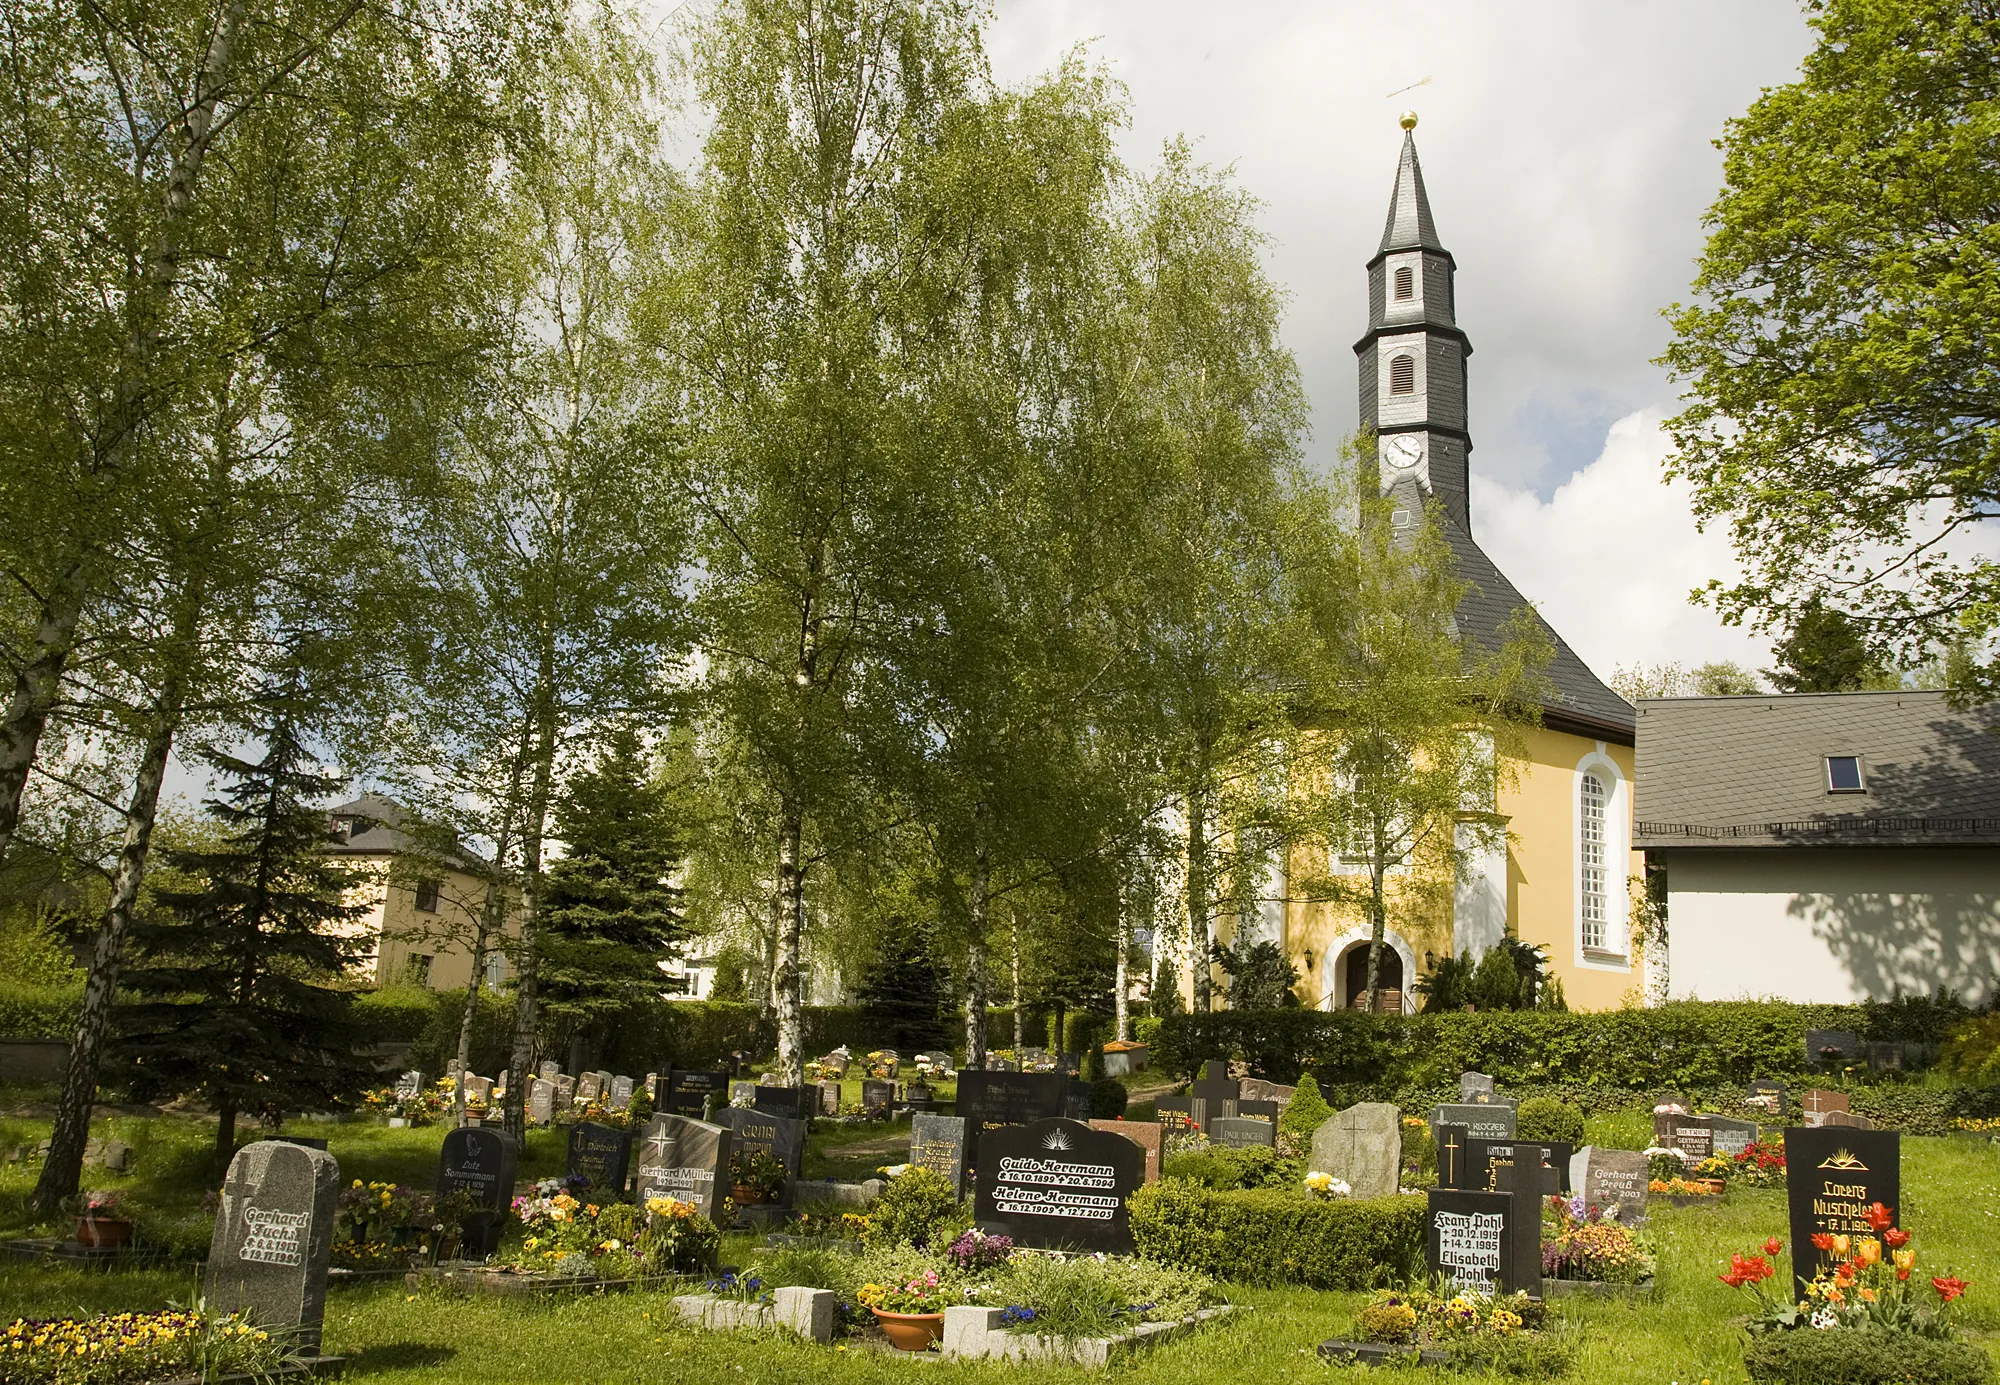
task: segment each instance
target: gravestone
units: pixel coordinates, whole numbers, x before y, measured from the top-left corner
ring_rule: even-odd
[[[1678,1118],[1673,1131],[1673,1147],[1684,1156],[1690,1168],[1710,1157],[1714,1149],[1714,1130],[1700,1118],[1683,1116]]]
[[[1802,1102],[1804,1127],[1815,1128],[1823,1124],[1825,1116],[1833,1111],[1846,1112],[1849,1108],[1849,1099],[1846,1093],[1814,1089],[1805,1093]]]
[[[603,1094],[603,1087],[596,1072],[587,1072],[580,1075],[576,1080],[574,1099],[577,1104],[588,1104],[599,1100]]]
[[[659,1096],[659,1084],[660,1080],[658,1072],[647,1072],[640,1087],[649,1101],[657,1103]]]
[[[470,1196],[475,1206],[460,1221],[462,1258],[483,1261],[496,1252],[513,1194],[517,1163],[516,1141],[500,1131],[479,1127],[468,1127],[448,1132],[441,1147],[436,1191],[440,1199],[461,1192]]]
[[[1272,1103],[1281,1110],[1290,1103],[1296,1092],[1296,1087],[1277,1083],[1258,1078],[1244,1078],[1239,1085],[1239,1102],[1259,1101]]]
[[[819,1115],[836,1116],[840,1113],[841,1095],[841,1084],[837,1081],[821,1081],[816,1087]]]
[[[1850,1031],[1808,1029],[1805,1035],[1804,1044],[1806,1067],[1810,1072],[1836,1069],[1859,1057],[1859,1045],[1856,1035]]]
[[[1900,1210],[1900,1137],[1897,1132],[1823,1127],[1789,1127],[1785,1133],[1792,1258],[1799,1293],[1833,1253],[1814,1250],[1811,1237],[1816,1234],[1859,1236],[1876,1234],[1866,1221],[1869,1207],[1879,1202],[1893,1211]]]
[[[1568,1144],[1525,1141],[1489,1141],[1474,1137],[1467,1140],[1465,1188],[1476,1191],[1502,1191],[1499,1171],[1527,1162],[1541,1169],[1541,1177],[1533,1185],[1541,1195],[1551,1195],[1563,1190],[1568,1181],[1566,1164],[1572,1150]],[[1558,1170],[1558,1161],[1565,1166]]]
[[[1151,1183],[1159,1180],[1164,1131],[1158,1121],[1129,1121],[1121,1119],[1094,1119],[1088,1122],[1092,1129],[1117,1134],[1137,1144],[1145,1154],[1144,1182]]]
[[[1787,1090],[1784,1084],[1759,1079],[1749,1084],[1745,1105],[1770,1113],[1775,1123],[1783,1124],[1787,1119]]]
[[[525,1117],[532,1124],[545,1126],[553,1122],[555,1105],[555,1083],[538,1077],[531,1082]]]
[[[328,1142],[326,1138],[283,1134],[275,1134],[264,1137],[267,1139],[294,1144],[323,1151],[328,1150]]]
[[[614,1077],[610,1085],[609,1102],[612,1107],[621,1109],[629,1106],[633,1098],[635,1087],[633,1079],[622,1075]]]
[[[729,1106],[747,1109],[755,1105],[756,1084],[749,1080],[731,1080],[728,1089]]]
[[[1273,1147],[1275,1143],[1275,1125],[1269,1122],[1237,1116],[1216,1117],[1210,1121],[1209,1137],[1214,1144],[1225,1147],[1241,1148],[1250,1147]]]
[[[717,1114],[715,1124],[731,1130],[731,1152],[764,1151],[784,1165],[788,1182],[781,1199],[782,1204],[789,1205],[791,1183],[800,1177],[806,1130],[805,1122],[751,1109],[726,1108]]]
[[[862,1102],[863,1114],[870,1118],[885,1118],[889,1115],[895,1092],[895,1083],[886,1080],[864,1079],[862,1083]]]
[[[555,1091],[555,1108],[559,1113],[573,1109],[575,1102],[575,1079],[565,1075],[559,1075],[553,1079]]]
[[[985,1131],[980,1137],[975,1184],[975,1217],[981,1224],[997,1223],[1018,1245],[1047,1249],[1069,1249],[1126,1255],[1134,1252],[1124,1199],[1144,1182],[1145,1153],[1132,1141],[1067,1119],[1059,1118]]]
[[[1512,1163],[1494,1168],[1495,1192],[1512,1195],[1511,1218],[1513,1222],[1511,1291],[1524,1291],[1537,1300],[1542,1296],[1542,1202],[1547,1193],[1547,1171],[1536,1156],[1540,1147],[1525,1144],[1516,1146],[1519,1157]]]
[[[653,1116],[640,1136],[635,1187],[638,1202],[642,1209],[650,1198],[664,1196],[693,1204],[702,1215],[716,1222],[721,1202],[728,1192],[732,1134],[728,1128],[668,1113]]]
[[[1075,1078],[1067,1078],[1062,1113],[1064,1117],[1087,1123],[1092,1116],[1093,1104],[1089,1084]]]
[[[1426,1260],[1431,1273],[1444,1275],[1453,1287],[1481,1294],[1512,1293],[1516,1286],[1513,1282],[1518,1256],[1514,1246],[1516,1217],[1512,1194],[1440,1189],[1427,1193]]]
[[[994,1056],[989,1056],[985,1070],[1000,1072],[1016,1072],[1020,1070],[1018,1060],[1013,1058]]]
[[[1461,1101],[1468,1104],[1478,1102],[1482,1097],[1490,1099],[1497,1095],[1495,1080],[1489,1075],[1468,1071],[1461,1074],[1460,1083]]]
[[[1396,1193],[1400,1183],[1401,1129],[1399,1108],[1389,1103],[1362,1103],[1342,1110],[1321,1123],[1312,1135],[1309,1170],[1323,1172],[1349,1185],[1355,1198],[1387,1197]]]
[[[1560,1141],[1542,1141],[1545,1188],[1547,1194],[1570,1194],[1573,1190],[1569,1174],[1569,1166],[1575,1147],[1572,1142]]]
[[[493,1080],[469,1073],[464,1079],[465,1096],[467,1105],[487,1106],[491,1104],[494,1088]]]
[[[1182,1096],[1171,1096],[1158,1099],[1155,1104],[1156,1118],[1165,1131],[1172,1133],[1186,1132],[1196,1129],[1193,1119],[1190,1098]]]
[[[1845,1110],[1826,1112],[1822,1122],[1822,1128],[1836,1128],[1870,1130],[1875,1129],[1875,1124],[1871,1118]]]
[[[1434,1108],[1432,1127],[1448,1124],[1464,1127],[1471,1138],[1510,1142],[1517,1135],[1517,1105],[1511,1101],[1497,1100],[1493,1103],[1449,1104]]]
[[[722,1070],[694,1070],[670,1069],[666,1075],[664,1109],[671,1113],[697,1118],[703,1117],[712,1104],[720,1105],[728,1102],[730,1076]]]
[[[567,1175],[573,1178],[584,1178],[592,1184],[615,1193],[623,1193],[626,1184],[633,1141],[633,1133],[585,1120],[571,1127],[567,1152]]]
[[[1432,1125],[1436,1157],[1439,1187],[1446,1189],[1467,1189],[1469,1178],[1467,1167],[1470,1138],[1467,1128],[1462,1125],[1446,1123]]]
[[[806,1104],[806,1098],[801,1088],[760,1085],[755,1089],[753,1109],[794,1120],[805,1120],[811,1113]]]
[[[966,1167],[966,1123],[963,1118],[918,1112],[912,1119],[909,1161],[912,1165],[930,1169],[944,1177],[956,1193],[962,1194]]]
[[[419,1070],[412,1069],[400,1074],[394,1089],[395,1095],[400,1099],[409,1099],[420,1095],[424,1086],[424,1074]]]
[[[264,1330],[287,1333],[307,1355],[318,1354],[340,1178],[337,1161],[325,1152],[283,1142],[257,1140],[238,1151],[230,1163],[211,1240],[203,1288],[207,1306],[224,1314],[246,1310]]]
[[[560,1065],[554,1060],[544,1060],[538,1066],[537,1075],[544,1080],[553,1081],[560,1075]]]
[[[1241,1098],[1240,1083],[1229,1076],[1227,1063],[1219,1060],[1209,1060],[1203,1064],[1200,1077],[1191,1085],[1189,1094],[1192,1100],[1206,1102],[1206,1107],[1197,1110],[1197,1124],[1207,1134],[1214,1119],[1230,1117],[1237,1115],[1235,1105]]]
[[[1238,1118],[1262,1121],[1275,1126],[1279,1112],[1278,1103],[1274,1102],[1239,1098],[1235,1104],[1235,1114]]]
[[[968,1121],[969,1134],[1004,1126],[1023,1125],[1064,1115],[1069,1079],[1056,1073],[1003,1072],[961,1072],[957,1089],[957,1114]]]
[[[1700,1118],[1713,1130],[1713,1149],[1715,1153],[1734,1160],[1760,1138],[1759,1122],[1723,1116],[1706,1116]]]
[[[1648,1157],[1642,1152],[1609,1149],[1586,1145],[1571,1157],[1570,1182],[1573,1189],[1580,1190],[1587,1206],[1608,1210],[1615,1208],[1618,1222],[1629,1225],[1644,1220],[1650,1179]]]
[[[1691,1118],[1686,1111],[1675,1108],[1655,1109],[1652,1143],[1657,1148],[1676,1148],[1676,1135],[1681,1123]]]
[[[821,1061],[821,1065],[836,1079],[846,1078],[852,1056],[843,1048],[836,1050]]]

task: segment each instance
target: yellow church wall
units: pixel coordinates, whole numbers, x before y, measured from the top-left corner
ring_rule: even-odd
[[[1643,855],[1630,849],[1634,749],[1544,727],[1530,731],[1512,783],[1501,791],[1498,805],[1510,828],[1507,865],[1507,911],[1511,929],[1526,943],[1547,945],[1553,975],[1561,979],[1568,1005],[1577,1010],[1610,1009],[1627,1003],[1628,994],[1642,990],[1643,970],[1630,944],[1630,877],[1643,873]],[[1595,767],[1603,778],[1607,764],[1616,774],[1606,811],[1608,952],[1587,954],[1583,948],[1579,902],[1581,871],[1579,848],[1580,780],[1585,769]]]
[[[1288,956],[1301,977],[1295,992],[1307,1008],[1338,1009],[1342,998],[1330,994],[1336,982],[1336,962],[1342,951],[1368,936],[1365,912],[1358,904],[1293,898],[1287,903],[1285,933]],[[1435,862],[1428,868],[1420,864],[1392,871],[1385,883],[1391,932],[1401,938],[1410,950],[1414,971],[1406,966],[1403,987],[1407,1000],[1412,999],[1410,989],[1426,970],[1428,954],[1441,955],[1452,948],[1452,919],[1449,883]],[[1292,879],[1309,878],[1325,871],[1325,848],[1315,845],[1294,847],[1288,864]],[[1357,870],[1347,877],[1357,890],[1366,890],[1367,873]]]

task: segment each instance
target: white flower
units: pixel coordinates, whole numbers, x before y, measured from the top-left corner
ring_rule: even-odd
[[[911,1165],[906,1163],[885,1167],[882,1172],[892,1179],[902,1176],[910,1170]]]

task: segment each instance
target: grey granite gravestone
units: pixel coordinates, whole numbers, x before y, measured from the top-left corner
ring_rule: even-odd
[[[1468,1071],[1462,1073],[1460,1080],[1461,1102],[1469,1104],[1479,1101],[1481,1097],[1491,1098],[1497,1095],[1495,1081],[1491,1076],[1481,1073]]]
[[[728,1089],[728,1104],[733,1107],[749,1108],[755,1106],[756,1085],[752,1080],[731,1080]]]
[[[421,1094],[424,1084],[424,1074],[419,1070],[412,1069],[402,1072],[399,1076],[394,1090],[396,1097],[404,1099],[413,1098]]]
[[[1580,1191],[1587,1206],[1616,1211],[1618,1221],[1629,1225],[1645,1220],[1649,1180],[1649,1160],[1643,1152],[1610,1149],[1586,1145],[1571,1156],[1570,1181],[1572,1188]]]
[[[546,1079],[536,1078],[531,1082],[526,1109],[526,1118],[530,1124],[545,1126],[553,1122],[555,1107],[555,1083]]]
[[[1374,1198],[1394,1195],[1398,1191],[1401,1159],[1401,1128],[1399,1108],[1389,1103],[1363,1103],[1344,1109],[1320,1123],[1311,1140],[1310,1170],[1323,1172],[1348,1184],[1355,1198]]]
[[[1497,1100],[1491,1103],[1449,1104],[1434,1108],[1432,1127],[1447,1124],[1464,1126],[1472,1138],[1506,1141],[1515,1138],[1517,1131],[1517,1104],[1511,1101]]]
[[[491,1105],[494,1089],[494,1080],[468,1073],[463,1080],[467,1105]]]
[[[1467,1128],[1463,1125],[1444,1123],[1432,1125],[1439,1188],[1447,1189],[1469,1189],[1470,1177],[1467,1168],[1470,1138]]]
[[[1699,1117],[1713,1131],[1712,1148],[1714,1153],[1734,1160],[1759,1139],[1760,1127],[1758,1122],[1716,1115]]]
[[[338,1162],[326,1152],[275,1140],[246,1144],[232,1159],[223,1187],[205,1272],[204,1294],[208,1307],[223,1313],[247,1311],[262,1328],[287,1334],[308,1354],[318,1353],[339,1185]]]
[[[633,1141],[633,1133],[585,1120],[572,1127],[569,1134],[566,1173],[573,1178],[583,1178],[593,1185],[622,1195],[627,1180]]]
[[[1117,1134],[1135,1143],[1144,1151],[1146,1158],[1144,1181],[1148,1183],[1158,1182],[1164,1135],[1162,1124],[1155,1121],[1130,1121],[1121,1119],[1093,1119],[1088,1123],[1092,1129]]]
[[[544,1080],[553,1082],[561,1073],[560,1064],[554,1060],[543,1060],[537,1067],[537,1076]]]
[[[613,1078],[609,1090],[609,1104],[615,1108],[623,1108],[629,1106],[634,1094],[635,1084],[632,1078],[620,1075]]]
[[[887,1118],[894,1098],[895,1084],[886,1080],[864,1079],[862,1083],[862,1100],[863,1114],[871,1118]]]
[[[638,1204],[643,1208],[650,1197],[666,1196],[694,1204],[701,1214],[715,1221],[729,1185],[728,1169],[732,1148],[732,1132],[727,1128],[668,1113],[654,1116],[640,1136],[635,1181]]]
[[[1209,1137],[1212,1143],[1225,1147],[1271,1147],[1275,1145],[1275,1124],[1236,1115],[1212,1118],[1209,1125]]]
[[[576,1079],[576,1083],[574,1099],[577,1104],[586,1104],[599,1100],[603,1093],[603,1085],[597,1072],[585,1072]]]
[[[780,1200],[783,1205],[789,1205],[791,1183],[800,1177],[807,1123],[753,1109],[732,1108],[717,1112],[714,1124],[727,1128],[732,1132],[731,1153],[759,1151],[769,1154],[785,1167],[788,1182]]]
[[[824,1080],[817,1084],[816,1092],[819,1114],[827,1116],[838,1116],[840,1111],[842,1089],[840,1082]]]
[[[919,1112],[912,1116],[909,1162],[914,1166],[928,1168],[944,1177],[955,1191],[962,1194],[966,1168],[966,1121],[959,1117]]]
[[[1514,1247],[1516,1216],[1512,1194],[1440,1189],[1427,1193],[1426,1260],[1431,1273],[1442,1275],[1455,1287],[1481,1294],[1513,1292],[1518,1255]]]
[[[442,1142],[436,1192],[441,1199],[455,1193],[465,1193],[474,1204],[460,1222],[461,1255],[463,1259],[484,1261],[496,1251],[513,1193],[518,1155],[515,1140],[500,1131],[481,1127],[467,1127],[448,1132]]]
[[[1825,1113],[1821,1123],[1821,1128],[1840,1128],[1866,1130],[1875,1130],[1875,1124],[1871,1118],[1846,1110],[1836,1110]]]

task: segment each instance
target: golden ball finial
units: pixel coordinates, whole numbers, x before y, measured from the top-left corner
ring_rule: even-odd
[[[1412,131],[1418,125],[1418,114],[1412,110],[1407,110],[1401,114],[1399,122],[1402,129],[1406,131]]]

